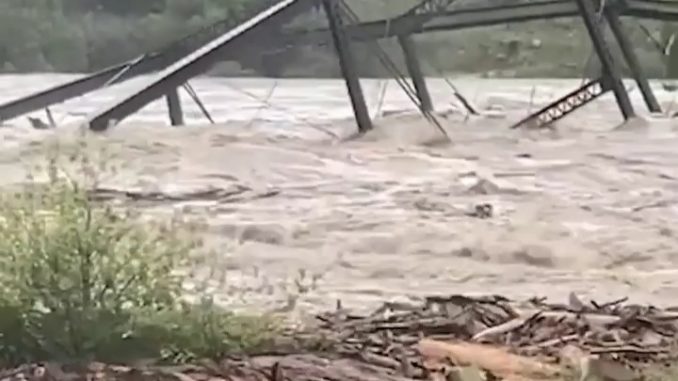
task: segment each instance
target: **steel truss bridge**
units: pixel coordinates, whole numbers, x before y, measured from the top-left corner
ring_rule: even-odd
[[[580,18],[585,27],[602,68],[601,75],[515,124],[513,128],[529,123],[544,126],[564,117],[608,92],[613,93],[622,116],[627,119],[636,115],[622,80],[619,58],[612,54],[604,32],[608,26],[641,93],[650,112],[661,112],[660,106],[654,95],[621,20],[628,17],[669,21],[678,20],[678,0],[497,0],[495,5],[478,5],[460,0],[424,0],[401,15],[387,19],[361,22],[342,0],[281,0],[234,28],[225,31],[225,22],[217,23],[157,50],[80,78],[0,105],[0,123],[50,106],[144,74],[157,73],[141,89],[126,95],[87,117],[87,124],[91,130],[102,131],[114,125],[155,100],[163,97],[167,98],[172,126],[183,124],[183,117],[177,89],[183,86],[209,117],[208,113],[188,84],[189,80],[209,70],[215,63],[236,58],[241,54],[255,50],[263,52],[303,45],[333,45],[350,98],[359,132],[365,132],[372,127],[355,66],[351,43],[357,41],[372,43],[383,38],[397,38],[403,51],[410,81],[399,81],[425,116],[434,122],[431,98],[423,76],[412,35],[440,31],[448,31],[530,21],[563,18]],[[311,30],[296,30],[289,27],[290,22],[311,9],[322,9],[328,21],[328,27]],[[383,51],[378,51],[380,60],[395,76],[397,70]]]

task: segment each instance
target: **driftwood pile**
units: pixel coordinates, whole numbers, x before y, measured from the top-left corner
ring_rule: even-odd
[[[572,293],[567,304],[549,304],[539,298],[517,303],[500,296],[479,297],[475,298],[459,295],[448,297],[430,297],[421,305],[386,304],[369,316],[352,316],[342,311],[320,316],[323,331],[333,332],[338,353],[359,358],[366,362],[399,370],[406,376],[412,378],[431,378],[431,373],[441,370],[431,368],[431,360],[438,365],[460,366],[471,365],[490,370],[491,362],[501,356],[504,361],[524,362],[527,358],[538,361],[544,368],[531,362],[527,368],[536,366],[538,373],[554,365],[558,366],[557,375],[564,366],[581,373],[583,367],[594,367],[604,363],[606,367],[637,369],[647,364],[674,365],[678,359],[678,309],[661,310],[650,306],[626,304],[626,299],[605,303],[584,302]],[[595,368],[582,371],[595,372]]]
[[[549,304],[536,299],[518,303],[499,296],[471,297],[458,295],[449,297],[430,297],[419,305],[411,305],[388,303],[367,316],[357,316],[342,308],[318,316],[318,325],[302,333],[297,331],[288,339],[300,345],[266,355],[243,358],[232,358],[179,367],[132,367],[91,364],[87,367],[69,371],[53,364],[34,365],[0,375],[0,381],[29,380],[33,381],[108,380],[145,381],[150,380],[193,381],[283,381],[287,380],[376,381],[441,380],[456,381],[507,380],[607,380],[620,381],[640,379],[640,371],[649,365],[674,364],[678,356],[678,309],[664,309],[628,304],[623,300],[607,303],[584,302],[572,294],[567,304]]]
[[[647,306],[624,304],[625,299],[603,304],[594,302],[584,303],[572,294],[568,304],[547,304],[543,300],[533,299],[523,303],[516,303],[499,296],[473,298],[459,295],[450,297],[430,297],[420,306],[387,303],[369,316],[352,316],[342,311],[322,315],[318,317],[323,323],[320,328],[327,332],[333,332],[339,353],[390,356],[394,353],[405,353],[415,357],[417,343],[424,338],[441,341],[462,341],[505,346],[515,353],[532,357],[559,358],[561,350],[567,345],[574,345],[594,355],[607,354],[629,363],[668,361],[673,360],[673,346],[678,338],[678,309],[661,310]]]

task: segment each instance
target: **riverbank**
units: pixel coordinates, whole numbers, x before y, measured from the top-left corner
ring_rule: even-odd
[[[277,341],[262,352],[245,355],[234,350],[219,357],[201,358],[181,364],[163,364],[148,358],[142,364],[84,362],[25,364],[18,368],[1,371],[4,379],[12,380],[23,379],[33,381],[74,379],[191,381],[236,379],[244,381],[298,380],[404,381],[449,379],[463,381],[491,380],[554,381],[599,380],[627,380],[670,381],[678,375],[676,344],[678,340],[677,313],[648,306],[625,304],[623,299],[604,303],[581,300],[573,293],[566,303],[548,303],[539,298],[519,303],[496,295],[477,297],[458,295],[429,297],[422,303],[387,303],[365,316],[340,306],[334,311],[317,315],[315,322],[304,328],[296,328],[276,337]]]

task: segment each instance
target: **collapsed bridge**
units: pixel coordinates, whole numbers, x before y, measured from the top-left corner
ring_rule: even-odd
[[[336,51],[342,76],[345,81],[359,132],[368,131],[372,126],[358,76],[351,44],[355,41],[367,42],[374,45],[373,51],[426,118],[444,131],[437,122],[412,35],[438,31],[447,31],[537,20],[578,17],[582,20],[601,66],[600,75],[512,126],[514,128],[529,123],[546,126],[609,92],[613,93],[622,116],[627,120],[636,114],[622,79],[621,62],[612,52],[605,35],[605,27],[609,27],[620,50],[624,62],[637,83],[647,107],[652,112],[661,112],[660,107],[622,23],[622,18],[629,17],[669,21],[678,20],[678,1],[662,0],[506,0],[489,5],[472,5],[461,0],[424,0],[401,15],[386,19],[363,22],[343,0],[281,0],[235,28],[225,31],[222,23],[218,23],[155,51],[75,80],[0,105],[0,122],[9,120],[50,106],[146,74],[155,73],[142,87],[88,116],[87,123],[91,130],[102,131],[119,122],[159,98],[167,98],[172,126],[183,124],[183,116],[177,90],[183,86],[211,121],[209,113],[189,84],[189,80],[208,71],[216,63],[234,58],[248,50],[271,51],[302,45],[332,45]],[[376,41],[385,38],[397,38],[403,51],[410,81],[406,79]],[[311,30],[303,30],[289,26],[296,18],[312,10],[324,12],[328,26]],[[464,103],[470,112],[476,112],[468,103]],[[463,96],[456,94],[463,103]]]

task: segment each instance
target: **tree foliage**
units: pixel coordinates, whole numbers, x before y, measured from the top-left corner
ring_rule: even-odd
[[[173,40],[189,34],[218,20],[227,19],[235,26],[248,12],[259,7],[269,0],[47,0],[2,0],[0,4],[0,70],[26,72],[41,71],[86,72],[95,70],[133,58],[145,52],[154,50]]]
[[[229,26],[235,26],[274,0],[0,0],[0,72],[33,72],[38,71],[89,72],[135,58],[219,20],[227,20]],[[481,73],[490,76],[555,76],[578,77],[591,72],[582,66],[592,51],[586,32],[579,19],[573,18],[427,34],[415,37],[426,74],[438,76],[442,73],[459,72]],[[252,49],[240,55],[238,65],[232,65],[223,74],[241,75],[246,71],[260,75],[281,76],[335,76],[340,74],[332,46],[287,49],[261,54]],[[637,51],[650,77],[664,77],[666,64],[673,68],[678,52],[667,59],[661,55],[638,28],[628,28]],[[394,16],[410,8],[418,0],[347,0],[363,21]],[[361,76],[390,76],[374,55],[374,47],[366,44],[354,44]],[[400,46],[392,39],[381,41],[382,45],[400,68],[405,72]],[[317,27],[318,17],[312,15],[295,20],[295,26]],[[646,21],[646,26],[658,31],[660,26]]]

